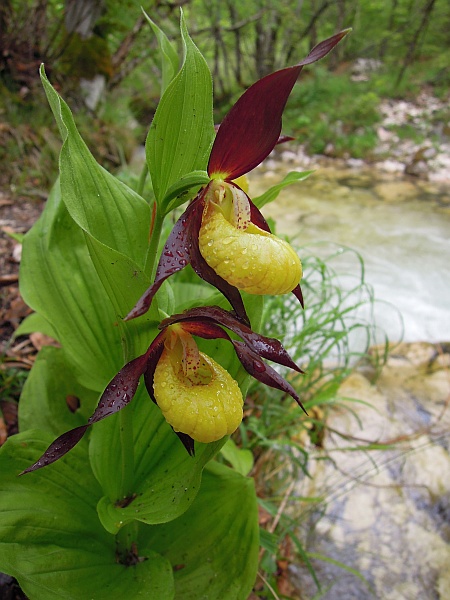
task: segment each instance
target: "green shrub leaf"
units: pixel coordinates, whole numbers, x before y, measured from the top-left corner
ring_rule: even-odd
[[[156,199],[161,208],[162,213],[166,212],[166,193],[180,179],[193,171],[205,171],[212,140],[214,136],[212,105],[212,78],[205,60],[190,38],[182,17],[181,22],[181,30],[184,46],[184,61],[181,69],[167,88],[160,101],[150,128],[146,144],[146,154]]]
[[[165,420],[159,408],[152,402],[147,393],[145,388],[142,384],[138,389],[131,406],[125,410],[133,410],[134,438],[134,459],[135,471],[133,484],[127,499],[118,497],[121,481],[117,473],[121,460],[120,425],[119,415],[113,415],[95,425],[92,429],[90,445],[90,459],[93,470],[102,487],[105,496],[98,506],[100,519],[108,531],[116,533],[123,524],[136,520],[152,524],[166,522],[179,516],[190,506],[199,490],[202,470],[207,462],[216,454],[226,439],[210,444],[196,443],[195,457],[190,456]]]
[[[200,491],[190,509],[177,519],[169,523],[152,528],[151,544],[175,566],[175,599],[180,600],[197,600],[202,597],[211,600],[241,600],[249,596],[257,574],[259,543],[258,512],[253,480],[244,477],[220,464],[212,462],[205,470]]]
[[[123,364],[120,331],[116,325],[117,316],[104,289],[90,257],[83,232],[70,216],[61,198],[59,182],[52,190],[43,213],[24,239],[20,276],[20,289],[25,302],[43,317],[50,324],[55,336],[64,348],[66,356],[80,385],[101,392],[107,381],[111,379]]]
[[[179,64],[179,58],[176,51],[166,35],[146,13],[142,8],[143,14],[150,25],[158,41],[161,59],[162,82],[161,91],[163,94],[177,72]]]
[[[137,547],[138,555],[148,559],[129,567],[117,561],[115,538],[103,528],[97,517],[96,504],[102,493],[88,466],[88,459],[85,445],[80,445],[67,457],[44,470],[18,478],[17,474],[35,460],[52,439],[41,432],[31,431],[10,438],[0,451],[1,478],[0,487],[0,570],[16,577],[26,595],[36,600],[84,600],[91,598],[106,600],[113,598],[144,598],[148,600],[171,600],[173,596],[173,574],[169,561],[155,552],[151,543],[145,550],[145,556]]]
[[[147,251],[150,222],[150,209],[146,201],[104,169],[97,163],[79,134],[68,106],[56,92],[49,82],[42,67],[41,79],[51,107],[59,126],[64,141],[61,151],[60,160],[61,194],[71,216],[82,229],[107,246],[144,265]]]
[[[55,436],[59,436],[67,430],[83,425],[95,406],[97,399],[97,393],[82,387],[77,381],[71,371],[62,348],[47,346],[40,351],[24,386],[19,403],[19,422],[21,431],[34,428],[38,428]],[[79,401],[80,405],[79,409],[73,412],[69,408],[70,399]]]
[[[294,171],[287,174],[281,182],[271,187],[265,192],[261,195],[257,197],[252,199],[253,203],[259,208],[261,208],[265,205],[275,200],[278,196],[282,189],[288,186],[293,184],[304,180],[315,171],[311,170],[310,171],[298,172]]]

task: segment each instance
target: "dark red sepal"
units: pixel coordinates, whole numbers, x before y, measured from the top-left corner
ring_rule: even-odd
[[[130,403],[136,392],[139,382],[140,377],[144,373],[147,362],[147,353],[134,359],[125,365],[110,382],[103,393],[96,409],[92,416],[88,420],[89,425],[95,423],[121,410]]]
[[[218,306],[208,306],[204,307],[195,307],[180,314],[169,317],[161,323],[159,327],[166,327],[171,324],[181,322],[186,330],[195,335],[206,338],[210,337],[230,339],[217,324],[229,329],[241,337],[249,348],[261,357],[268,359],[279,364],[293,369],[300,373],[304,373],[295,363],[281,343],[276,339],[267,337],[257,333],[241,322],[230,312]]]
[[[225,117],[217,133],[210,156],[208,167],[208,174],[219,174],[228,180],[235,179],[256,167],[268,156],[276,144],[280,135],[282,114],[293,86],[304,65],[312,63],[324,57],[349,31],[345,30],[320,43],[309,53],[307,57],[296,65],[275,72],[261,79],[254,84],[243,94]]]
[[[264,231],[271,233],[271,230],[267,222],[262,214],[249,197],[250,207],[250,218],[252,223]]]
[[[234,346],[238,357],[245,370],[256,379],[262,383],[269,386],[282,391],[288,394],[293,398],[306,414],[307,413],[294,388],[270,366],[265,363],[260,359],[259,355],[254,352],[243,342],[232,340]]]

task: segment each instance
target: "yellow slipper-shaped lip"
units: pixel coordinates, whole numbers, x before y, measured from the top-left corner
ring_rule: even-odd
[[[241,392],[237,383],[226,370],[209,357],[200,351],[200,356],[211,372],[211,379],[207,385],[193,385],[190,380],[184,377],[181,369],[176,373],[168,352],[164,350],[155,371],[153,385],[155,399],[165,418],[175,431],[187,434],[196,441],[207,443],[215,441],[234,432],[242,421],[243,415],[243,400]]]

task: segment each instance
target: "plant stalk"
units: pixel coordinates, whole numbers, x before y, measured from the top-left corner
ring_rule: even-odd
[[[164,220],[164,215],[161,215],[155,202],[153,206],[152,221],[150,232],[150,236],[145,267],[145,274],[150,278],[151,282],[155,276],[157,253]]]

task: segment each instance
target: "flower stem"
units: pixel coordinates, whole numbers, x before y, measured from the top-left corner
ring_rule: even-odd
[[[137,544],[136,544],[138,536],[139,524],[137,521],[133,521],[128,523],[121,528],[116,535],[116,549],[118,562],[126,566],[130,566],[139,562],[138,558],[136,554],[137,550]]]
[[[153,280],[156,267],[156,263],[158,247],[161,235],[164,218],[160,213],[156,204],[156,202],[153,206],[152,222],[151,226],[150,237],[145,267],[145,272],[148,277]]]

